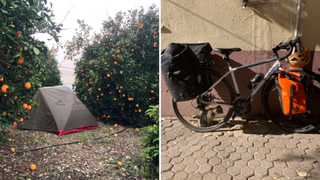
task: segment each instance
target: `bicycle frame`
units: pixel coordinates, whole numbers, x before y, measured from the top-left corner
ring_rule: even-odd
[[[259,62],[246,65],[234,68],[233,69],[229,61],[229,57],[225,58],[228,62],[229,71],[225,74],[218,80],[206,91],[199,96],[202,96],[209,92],[223,79],[230,74],[232,78],[235,89],[236,95],[236,99],[239,99],[241,96],[236,79],[234,73],[234,71],[259,65],[271,62],[276,61],[273,65],[268,71],[258,85],[253,89],[251,93],[246,99],[246,101],[242,107],[242,108],[246,107],[246,106],[253,97],[262,86],[270,77],[272,73],[280,68],[280,62],[278,57],[277,57]],[[234,105],[225,103],[217,102],[204,102],[201,97],[200,99],[200,103],[214,105],[226,106],[232,108],[234,107],[232,106]]]

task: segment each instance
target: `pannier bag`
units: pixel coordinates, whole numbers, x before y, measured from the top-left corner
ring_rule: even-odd
[[[192,49],[186,44],[172,43],[161,53],[161,68],[164,80],[170,92],[172,97],[175,102],[181,101],[185,101],[196,98],[200,94],[201,90],[201,66],[199,58],[203,58],[202,61],[205,61],[207,53],[206,49],[208,48],[207,43],[199,44],[199,48],[195,44],[191,44]],[[193,48],[197,54],[192,51]]]
[[[278,75],[278,79],[276,79],[276,83],[279,94],[280,103],[282,110],[284,114],[289,116],[290,120],[292,115],[309,112],[308,111],[307,102],[303,81],[303,76],[300,72],[295,72],[281,71]]]

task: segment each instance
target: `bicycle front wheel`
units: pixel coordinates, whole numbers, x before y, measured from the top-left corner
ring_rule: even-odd
[[[304,70],[297,71],[305,74],[305,88],[308,106],[308,112],[300,114],[292,115],[292,119],[289,120],[288,116],[284,115],[281,108],[280,104],[279,95],[275,82],[275,78],[277,78],[277,74],[271,76],[269,80],[266,85],[265,91],[263,92],[263,96],[262,98],[266,113],[272,121],[283,129],[292,132],[302,133],[307,132],[318,129],[320,124],[320,113],[318,104],[320,100],[320,77],[316,74],[310,71]],[[292,69],[291,71],[296,71]]]
[[[172,99],[172,107],[175,114],[178,119],[183,125],[191,130],[198,132],[210,132],[215,130],[225,125],[230,118],[233,112],[233,108],[229,105],[231,105],[234,100],[234,93],[232,87],[224,77],[213,89],[204,96],[206,103],[210,103],[217,102],[226,104],[230,104],[227,106],[221,105],[205,104],[198,103],[199,96],[193,100],[178,102],[174,102]],[[209,69],[204,69],[201,74],[202,80],[202,87],[207,90],[214,83],[222,77],[219,73],[213,70]]]

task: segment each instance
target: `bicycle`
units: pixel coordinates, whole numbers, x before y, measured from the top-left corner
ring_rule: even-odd
[[[234,52],[242,50],[239,48],[233,48],[227,49],[217,48],[213,50],[224,55],[223,59],[227,61],[229,70],[224,75],[202,63],[202,69],[201,76],[203,80],[201,85],[206,89],[203,93],[199,94],[196,98],[189,101],[176,102],[172,99],[172,107],[175,114],[178,119],[183,125],[192,130],[198,132],[208,132],[216,130],[226,124],[230,118],[236,116],[245,117],[251,112],[251,108],[250,102],[261,87],[263,86],[261,97],[262,103],[266,113],[273,122],[285,130],[293,132],[308,132],[319,128],[320,122],[320,112],[315,105],[320,98],[320,76],[311,71],[300,68],[286,70],[289,72],[299,72],[305,75],[306,79],[305,86],[309,111],[306,113],[294,115],[288,121],[288,116],[283,115],[280,106],[278,92],[275,84],[275,80],[280,72],[284,73],[284,69],[279,63],[291,54],[297,43],[300,43],[300,37],[296,35],[295,39],[285,43],[281,43],[272,49],[275,57],[274,58],[234,68],[232,66],[230,62],[229,55]],[[234,71],[251,67],[267,63],[276,61],[263,77],[259,74],[252,80],[251,87],[252,92],[244,99],[242,99],[235,76]],[[285,48],[288,52],[283,56],[279,58],[278,51]],[[226,77],[230,74],[234,85],[235,92]],[[184,107],[190,103],[193,105],[193,111]],[[279,106],[278,108],[274,106]]]

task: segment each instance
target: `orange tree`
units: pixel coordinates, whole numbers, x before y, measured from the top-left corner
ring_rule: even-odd
[[[152,120],[145,116],[145,112],[149,107],[149,105],[155,105],[159,103],[158,94],[159,93],[158,84],[159,71],[158,60],[159,55],[158,44],[159,35],[158,28],[159,24],[158,9],[153,5],[146,11],[142,8],[139,10],[131,10],[126,13],[120,12],[113,18],[110,18],[102,23],[103,28],[101,33],[95,34],[91,40],[88,37],[90,27],[87,26],[83,21],[79,21],[81,32],[77,32],[77,37],[73,37],[72,41],[68,41],[66,45],[67,53],[67,57],[71,59],[81,53],[81,57],[76,64],[76,80],[74,84],[76,94],[87,106],[96,117],[100,117],[107,121],[129,124],[135,126],[143,126],[151,124]]]
[[[1,89],[0,94],[0,141],[4,143],[6,142],[4,136],[6,134],[10,124],[16,125],[15,124],[23,122],[28,116],[29,111],[38,104],[32,100],[37,88],[41,86],[41,81],[45,81],[46,76],[48,79],[49,73],[47,72],[48,64],[47,66],[48,61],[51,57],[50,53],[43,43],[35,39],[30,35],[37,33],[47,33],[53,37],[58,42],[58,34],[61,28],[62,27],[51,20],[54,16],[49,14],[52,10],[46,6],[46,0],[0,0],[0,75],[0,85]]]

